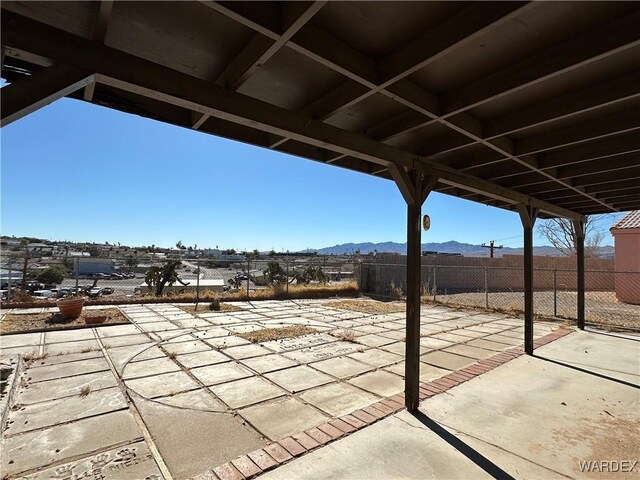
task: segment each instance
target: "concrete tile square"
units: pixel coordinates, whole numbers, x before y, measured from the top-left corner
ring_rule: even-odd
[[[193,390],[199,387],[197,383],[192,380],[186,373],[180,371],[128,380],[124,381],[127,387],[139,395],[146,398],[153,398]]]
[[[286,391],[275,386],[263,378],[257,377],[251,377],[217,385],[210,387],[211,391],[230,407],[235,409],[261,402],[286,395]]]
[[[290,392],[294,393],[334,381],[332,377],[311,368],[303,365],[265,374],[265,377],[284,388]]]
[[[241,360],[241,363],[254,370],[260,373],[266,373],[294,366],[297,363],[281,355],[277,354],[267,355]]]
[[[363,352],[357,352],[349,355],[347,355],[353,359],[379,368],[390,364],[398,362],[403,360],[403,356],[377,349],[372,349],[366,350]]]
[[[210,349],[206,351],[201,351],[194,353],[180,354],[176,356],[176,360],[186,368],[190,369],[210,365],[227,362],[231,360],[222,353],[216,350]]]
[[[26,405],[19,409],[9,413],[6,428],[2,435],[7,436],[64,423],[75,420],[113,411],[127,408],[127,404],[122,394],[118,388],[112,388],[91,392],[85,396],[78,396],[63,398],[34,404]]]
[[[373,370],[376,367],[363,363],[359,362],[347,356],[343,357],[337,357],[308,364],[310,366],[328,374],[342,379],[350,377]]]
[[[67,354],[70,353],[87,352],[91,350],[98,350],[99,348],[98,342],[94,339],[90,340],[87,340],[58,343],[45,344],[44,352],[49,355]]]
[[[237,346],[224,349],[223,352],[227,355],[238,360],[255,357],[272,353],[271,351],[259,345],[251,344],[249,345]]]
[[[118,444],[123,444],[129,441],[141,440],[142,436],[131,415],[126,409],[61,425],[57,425],[47,429],[29,432],[19,436],[6,438],[4,442],[0,469],[4,474],[11,475],[24,471],[45,466],[73,457],[77,457]]]
[[[43,366],[36,368],[29,368],[25,373],[25,377],[32,383],[84,374],[101,371],[109,370],[109,365],[103,357],[97,357],[84,360]]]
[[[450,370],[458,370],[476,361],[470,358],[442,351],[434,351],[421,356],[421,361],[437,367],[444,368]]]
[[[204,384],[208,386],[239,379],[255,375],[252,372],[238,363],[229,361],[229,362],[191,369],[191,373],[196,377]]]
[[[310,390],[300,395],[302,399],[334,417],[348,414],[356,410],[376,402],[379,398],[371,394],[346,383],[333,383]]]
[[[169,357],[167,357],[129,363],[124,367],[122,375],[123,379],[129,379],[172,372],[181,370]]]
[[[257,405],[240,410],[238,413],[249,422],[263,434],[272,440],[278,440],[299,432],[316,426],[325,422],[329,419],[311,406],[306,405],[295,398],[290,397],[263,404]]]
[[[382,370],[378,370],[350,379],[349,383],[370,392],[374,393],[383,397],[388,397],[404,391],[404,382],[403,378],[395,374],[386,372]]]
[[[27,404],[58,399],[70,396],[75,396],[80,395],[82,388],[87,386],[93,391],[114,387],[118,385],[114,376],[110,370],[80,375],[31,384],[27,382],[26,386],[21,386],[18,391],[15,403],[20,404]]]

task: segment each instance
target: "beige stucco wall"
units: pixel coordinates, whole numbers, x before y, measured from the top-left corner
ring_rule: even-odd
[[[632,229],[610,229],[614,238],[615,254],[615,268],[616,272],[627,272],[625,273],[616,273],[615,278],[615,285],[616,297],[620,302],[640,304],[640,228],[634,228]]]

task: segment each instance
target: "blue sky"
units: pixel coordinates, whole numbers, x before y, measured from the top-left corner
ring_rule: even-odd
[[[406,215],[404,202],[394,184],[388,181],[181,128],[69,99],[63,99],[1,129],[1,229],[3,235],[30,236],[59,240],[114,242],[130,245],[173,246],[179,239],[187,246],[294,251],[306,248],[318,248],[348,242],[405,241]],[[430,196],[422,210],[431,216],[432,230],[423,233],[423,242],[442,242],[452,240],[477,244],[494,240],[507,246],[521,246],[521,225],[517,214],[435,193]],[[536,245],[548,244],[543,239],[536,238]],[[613,244],[608,235],[603,244]]]

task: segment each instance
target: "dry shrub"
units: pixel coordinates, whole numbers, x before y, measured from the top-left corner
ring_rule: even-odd
[[[323,306],[331,308],[346,310],[369,314],[382,314],[402,312],[405,311],[405,305],[400,303],[384,302],[366,299],[360,299],[356,300],[342,300],[325,303]]]
[[[302,325],[294,325],[280,328],[271,328],[256,330],[255,331],[237,334],[242,338],[253,343],[258,343],[288,338],[294,338],[310,334],[318,333],[318,331],[310,327]]]
[[[356,343],[356,339],[355,334],[353,331],[347,330],[342,330],[338,331],[333,331],[329,334],[337,338],[342,341],[354,343]]]

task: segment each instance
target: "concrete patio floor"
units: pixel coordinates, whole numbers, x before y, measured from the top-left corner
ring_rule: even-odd
[[[640,337],[596,332],[575,332],[536,350],[534,357],[523,356],[422,403],[418,415],[403,411],[258,477],[262,480],[327,478],[338,479],[513,478],[640,478]],[[592,472],[581,470],[581,462],[591,462]]]
[[[242,311],[189,314],[174,304],[121,306],[133,324],[67,331],[0,336],[0,354],[5,360],[21,353],[35,355],[37,359],[25,363],[3,431],[2,472],[12,478],[77,478],[98,473],[106,478],[189,478],[242,455],[326,423],[403,391],[404,313],[373,315],[327,307],[325,301],[266,301],[236,304]],[[421,381],[430,381],[522,344],[522,321],[504,315],[426,306],[422,312],[422,334]],[[298,338],[252,344],[235,334],[287,325],[308,325],[319,332]],[[537,322],[536,339],[553,331],[558,324]],[[344,341],[331,334],[347,330],[354,333],[355,342]],[[478,396],[485,401],[496,396],[494,391]],[[406,421],[406,413],[389,422]],[[637,372],[631,371],[632,382],[637,383]],[[362,432],[384,427],[373,425]],[[545,361],[546,369],[557,366]],[[330,445],[319,450],[338,448]]]

